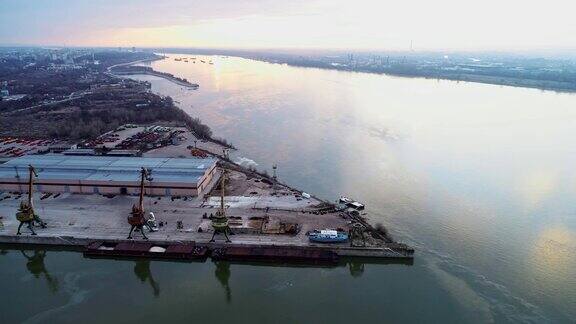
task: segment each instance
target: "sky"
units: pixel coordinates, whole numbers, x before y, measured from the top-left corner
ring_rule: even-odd
[[[576,0],[486,0],[480,1],[456,0],[200,0],[0,0],[0,45],[84,46],[191,47],[254,49],[263,48],[393,50],[445,50],[555,50],[576,49]]]

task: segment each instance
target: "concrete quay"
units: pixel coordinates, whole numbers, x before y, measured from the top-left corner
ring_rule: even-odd
[[[181,243],[194,242],[198,245],[206,246],[211,250],[225,246],[273,247],[297,247],[309,249],[335,251],[340,257],[360,257],[374,259],[411,259],[414,255],[404,253],[385,243],[366,247],[351,247],[349,243],[333,244],[329,245],[310,243],[306,234],[310,230],[324,228],[348,228],[349,220],[337,213],[314,214],[313,202],[290,201],[290,197],[283,197],[284,201],[279,203],[284,208],[262,208],[228,207],[227,212],[233,234],[231,237],[232,243],[224,243],[224,238],[217,236],[214,243],[209,243],[212,233],[209,220],[205,216],[216,212],[217,208],[210,204],[211,199],[184,197],[177,199],[169,197],[146,197],[145,202],[145,211],[154,213],[157,221],[164,223],[157,232],[146,232],[150,242],[156,244]],[[41,194],[37,194],[34,203],[36,211],[48,225],[46,229],[36,228],[37,235],[33,237],[25,226],[22,227],[22,235],[16,235],[19,223],[14,217],[22,196],[4,193],[0,195],[0,213],[2,225],[0,229],[0,243],[34,245],[50,245],[81,248],[94,241],[117,242],[126,242],[130,227],[127,222],[127,217],[132,205],[137,202],[137,197],[120,195],[110,198],[99,195],[83,195],[63,194],[40,199]],[[295,234],[282,233],[285,224],[298,224],[299,231]],[[141,233],[133,233],[135,241],[143,241]],[[234,199],[230,199],[230,205],[234,206]],[[292,205],[292,210],[285,208]]]

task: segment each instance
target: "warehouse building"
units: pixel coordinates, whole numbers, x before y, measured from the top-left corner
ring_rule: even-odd
[[[63,193],[96,194],[139,194],[140,172],[142,167],[151,170],[151,181],[146,181],[146,194],[161,196],[195,196],[203,192],[214,176],[216,168],[216,158],[158,158],[136,157],[84,156],[44,155],[29,155],[12,159],[0,165],[0,191],[19,192],[26,192],[28,180],[28,166],[32,164],[39,176],[34,180],[35,190],[40,192]]]

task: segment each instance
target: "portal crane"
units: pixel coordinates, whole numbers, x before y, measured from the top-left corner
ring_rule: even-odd
[[[152,181],[151,175],[150,171],[143,167],[141,169],[140,194],[138,207],[134,204],[132,207],[131,216],[128,216],[128,223],[132,226],[129,234],[128,239],[132,239],[132,232],[136,229],[140,230],[142,235],[145,240],[148,240],[143,227],[146,223],[143,201],[145,188],[144,189],[145,180]]]
[[[223,169],[220,185],[221,198],[220,207],[216,214],[212,219],[212,226],[214,230],[212,237],[210,242],[215,242],[214,238],[216,234],[224,234],[227,243],[231,242],[228,236],[229,231],[229,227],[228,220],[226,216],[224,199],[225,193],[225,187],[227,174],[227,170]]]
[[[20,229],[25,223],[32,233],[32,235],[37,235],[33,228],[34,222],[38,222],[42,228],[46,228],[46,223],[42,221],[38,215],[34,212],[33,203],[33,181],[34,177],[38,177],[36,171],[32,165],[29,165],[28,193],[28,198],[27,202],[23,200],[21,201],[16,217],[20,223],[18,228],[17,235],[21,235]]]

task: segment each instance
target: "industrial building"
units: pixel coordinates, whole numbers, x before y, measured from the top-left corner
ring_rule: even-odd
[[[27,192],[28,168],[30,164],[36,169],[38,176],[34,181],[34,189],[40,192],[94,194],[139,194],[140,176],[141,167],[151,170],[151,181],[146,181],[146,194],[162,196],[195,196],[203,192],[215,174],[217,160],[213,158],[159,158],[137,157],[85,156],[43,155],[29,155],[9,160],[0,166],[0,191],[19,192]]]

